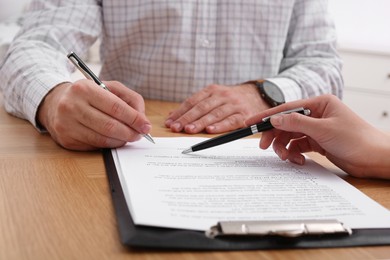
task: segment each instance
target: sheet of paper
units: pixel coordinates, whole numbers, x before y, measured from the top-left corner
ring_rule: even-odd
[[[178,138],[155,138],[156,144],[141,140],[112,151],[127,203],[135,224],[196,230],[206,230],[219,221],[226,220],[288,220],[317,219],[337,219],[351,228],[390,228],[390,212],[386,209],[334,174],[309,159],[303,167],[280,160],[272,150],[263,151],[258,146],[259,139],[242,139],[227,144],[190,154],[181,154],[183,150],[203,140],[202,138],[188,137]]]

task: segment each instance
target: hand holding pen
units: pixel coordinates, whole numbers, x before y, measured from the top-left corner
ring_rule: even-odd
[[[262,118],[275,114],[270,120],[274,129],[263,133],[261,137],[260,144],[260,149],[266,149],[271,146],[278,156],[283,160],[288,160],[294,163],[301,165],[305,163],[305,158],[304,153],[315,152],[327,157],[334,164],[346,172],[356,177],[385,178],[390,180],[390,160],[388,160],[390,153],[390,138],[389,134],[372,126],[372,125],[365,121],[335,96],[329,94],[312,98],[299,100],[287,103],[262,112],[255,116],[245,122],[247,125],[255,123]],[[285,114],[276,114],[282,111],[302,106],[311,110],[311,116],[303,116],[297,113]]]
[[[67,56],[71,61],[83,74],[86,78],[91,79],[99,86],[105,90],[110,91],[108,87],[97,77],[81,59],[81,58],[77,56],[74,52],[69,53]],[[153,143],[155,143],[153,139],[150,134],[142,134],[147,140]]]
[[[243,138],[251,135],[273,129],[273,126],[270,121],[270,116],[262,118],[261,122],[254,123],[248,127],[240,129],[215,137],[194,145],[187,149],[181,153],[186,154],[214,147],[223,144]],[[310,115],[310,110],[303,108],[296,108],[280,112],[279,114],[283,114],[298,113],[305,115]]]
[[[120,83],[115,81],[108,81],[104,82],[110,91],[108,91],[98,86],[93,80],[82,79],[72,83],[65,80],[61,83],[54,87],[45,97],[39,108],[37,120],[38,124],[49,132],[51,136],[57,143],[65,148],[73,150],[95,150],[101,148],[113,148],[122,146],[128,142],[132,142],[142,138],[142,134],[148,134],[151,129],[151,125],[145,114],[145,105],[142,96]]]

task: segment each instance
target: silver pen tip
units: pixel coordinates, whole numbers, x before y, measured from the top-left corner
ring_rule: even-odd
[[[193,148],[189,148],[187,149],[183,151],[182,150],[182,154],[187,154],[193,152],[192,149]]]
[[[151,135],[149,134],[143,134],[143,137],[147,138],[146,139],[154,144],[155,144],[155,142]]]

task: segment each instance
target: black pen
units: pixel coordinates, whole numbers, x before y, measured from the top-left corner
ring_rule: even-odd
[[[236,140],[258,133],[272,129],[273,127],[270,121],[270,116],[262,119],[260,123],[252,125],[248,127],[236,130],[226,134],[215,137],[199,143],[183,151],[182,153],[185,154],[202,150],[217,146],[226,143]],[[311,111],[309,109],[301,108],[297,108],[295,109],[284,111],[277,114],[287,114],[295,112],[306,115],[310,115]]]
[[[67,56],[70,61],[81,71],[86,78],[91,79],[98,85],[104,89],[108,91],[110,91],[108,87],[96,76],[82,60],[78,55],[73,52],[72,52],[67,55]],[[153,143],[155,143],[151,135],[147,134],[142,134],[147,140]]]

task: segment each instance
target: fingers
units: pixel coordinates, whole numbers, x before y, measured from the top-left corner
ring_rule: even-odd
[[[297,113],[291,114],[283,114],[271,116],[271,124],[276,128],[270,131],[263,132],[261,137],[260,144],[260,148],[267,149],[271,145],[274,140],[278,142],[279,148],[285,147],[291,139],[296,138],[300,138],[303,134],[301,129],[302,127],[301,118],[306,119],[307,116],[304,116]]]
[[[321,118],[324,114],[327,106],[331,103],[335,103],[338,98],[332,95],[325,95],[307,99],[303,99],[291,102],[286,103],[278,106],[261,112],[245,121],[245,125],[251,125],[259,122],[265,117],[271,116],[281,112],[301,107],[303,107],[311,110],[311,114],[310,117],[315,118]]]
[[[227,108],[225,111],[218,106],[223,105],[219,100],[211,98],[206,98],[200,102],[181,116],[172,124],[170,128],[175,132],[179,132],[184,129],[187,133],[197,133],[203,131],[207,125],[209,125],[224,118],[226,114],[228,114],[230,109]]]
[[[104,83],[108,86],[109,86],[111,92],[115,95],[121,99],[131,107],[141,113],[145,113],[145,105],[144,100],[141,95],[134,91],[130,89],[121,83],[117,81],[105,81]]]
[[[283,160],[287,160],[300,165],[304,164],[306,158],[301,154],[313,151],[323,154],[325,153],[321,146],[308,135],[314,129],[314,125],[318,124],[316,119],[313,119],[297,113],[292,114],[284,115],[276,115],[271,117],[271,123],[277,129],[263,133],[260,143],[260,148],[264,149],[268,148],[271,144],[276,154]]]
[[[45,98],[39,109],[39,120],[52,136],[55,141],[65,148],[77,150],[88,150],[106,147],[110,148],[124,145],[127,141],[134,141],[140,139],[140,133],[149,133],[151,126],[149,122],[142,111],[144,111],[144,105],[142,97],[121,88],[127,88],[117,83],[108,83],[110,89],[114,90],[114,94],[110,92],[96,86],[96,84],[89,80],[82,80],[72,84],[64,84],[60,85],[51,91]],[[119,98],[115,93],[123,97],[126,101]],[[132,107],[128,104],[135,105]]]
[[[89,99],[89,103],[98,110],[104,112],[112,118],[124,124],[139,133],[145,134],[149,133],[151,129],[151,125],[144,113],[145,111],[143,98],[137,93],[129,89],[120,83],[111,81],[106,83],[112,92],[113,93],[107,93],[107,91],[100,91],[92,93],[92,97]],[[123,126],[112,120],[107,120],[102,122],[98,129],[94,129],[104,134],[110,134],[111,128],[124,132]],[[112,134],[107,136],[113,136]]]
[[[275,131],[278,131],[274,129],[275,130],[267,131],[262,133],[261,136],[259,147],[262,149],[267,149],[272,143],[275,137]]]
[[[220,104],[219,99],[215,99],[211,98],[211,93],[207,87],[201,91],[195,94],[183,102],[178,109],[172,112],[169,116],[165,122],[165,125],[175,132],[179,132],[183,130],[185,126],[197,120],[206,115],[216,107]],[[199,130],[201,127],[201,125],[192,124],[192,126],[187,126],[187,128],[193,132],[202,131],[203,129]],[[210,121],[210,118],[203,118],[203,122]]]
[[[198,133],[204,130],[206,130],[207,133],[214,134],[220,133],[236,129],[244,126],[243,121],[244,121],[243,117],[240,113],[236,113],[235,107],[228,105],[222,105],[211,111],[199,119],[189,124],[184,126],[184,132],[192,134]]]
[[[303,153],[314,151],[326,156],[331,161],[342,169],[352,172],[356,172],[351,167],[359,168],[363,161],[367,161],[368,154],[366,153],[361,153],[359,149],[350,149],[357,143],[364,139],[364,133],[371,132],[373,128],[365,122],[337,98],[331,95],[323,95],[315,98],[288,103],[261,113],[245,122],[250,124],[266,116],[273,115],[270,120],[275,129],[263,134],[260,147],[264,149],[269,147],[272,143],[273,148],[278,155],[283,160],[289,160],[298,164],[303,164],[305,159]],[[297,113],[272,115],[296,107],[302,107],[309,108],[312,112],[310,116],[304,116]],[[368,159],[371,163],[373,159]],[[351,132],[350,129],[356,129]]]
[[[328,128],[327,125],[328,120],[324,119],[320,120],[316,118],[313,118],[309,116],[302,115],[298,113],[293,113],[289,114],[280,114],[271,116],[271,124],[277,129],[289,132],[300,133],[304,134],[311,137],[316,140],[320,139],[326,133]]]
[[[268,107],[258,93],[257,89],[252,86],[232,86],[210,85],[201,91],[195,94],[184,102],[177,110],[171,113],[165,123],[172,131],[177,132],[184,131],[188,133],[197,133],[205,130],[209,133],[220,133],[236,129],[245,126],[244,121],[251,116]]]
[[[73,129],[69,129],[63,130],[68,132],[68,135],[57,135],[55,131],[52,135],[53,139],[60,145],[65,148],[72,150],[84,151],[95,150],[101,148],[113,148],[123,146],[127,141],[118,140],[114,138],[111,138],[104,136],[81,125],[75,127],[74,124],[72,128]]]
[[[291,136],[283,135],[273,141],[273,148],[275,152],[279,157],[280,159],[284,160],[288,160],[299,165],[303,165],[305,161],[305,157],[302,154],[306,152],[311,152],[311,147],[307,137],[303,137],[299,139],[292,139]]]
[[[244,119],[242,115],[243,114],[236,113],[224,118],[220,121],[206,127],[205,129],[207,133],[212,134],[217,134],[229,131],[235,130],[235,129],[244,127]]]
[[[123,142],[132,141],[138,140],[140,130],[136,130],[135,123],[130,123],[130,126],[114,117],[115,114],[107,114],[97,109],[92,109],[87,111],[81,111],[78,118],[80,124],[86,128],[90,129],[90,136],[87,140],[90,144],[100,145],[97,147],[107,147],[112,146],[111,142],[118,140]],[[132,122],[138,121],[136,119]],[[107,139],[114,139],[112,140],[105,140]],[[136,118],[137,116],[133,116]]]

